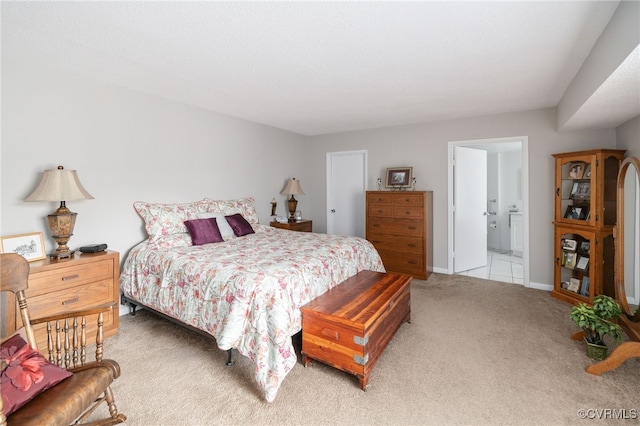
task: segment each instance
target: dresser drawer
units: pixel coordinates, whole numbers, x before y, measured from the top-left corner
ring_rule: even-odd
[[[372,217],[367,224],[367,231],[368,239],[373,238],[376,234],[381,233],[401,235],[419,236],[421,239],[423,234],[424,223],[422,220],[414,219],[402,219],[384,218]]]
[[[414,253],[402,253],[392,250],[380,249],[378,251],[383,261],[386,270],[390,272],[405,271],[412,273],[423,271],[425,264],[424,256]]]
[[[424,206],[424,196],[419,193],[407,193],[395,197],[395,206],[420,206],[420,207]]]
[[[111,280],[106,280],[53,292],[38,296],[31,296],[28,288],[27,295],[28,305],[31,315],[34,319],[65,312],[91,308],[111,303],[114,299],[113,294],[113,284]]]
[[[367,203],[370,204],[385,204],[392,205],[394,199],[393,194],[389,193],[370,193],[368,194],[367,195]]]
[[[422,253],[423,245],[423,241],[420,237],[402,236],[387,234],[377,234],[375,235],[371,235],[369,240],[378,251],[381,250],[394,251],[402,253]]]
[[[421,207],[401,206],[396,206],[394,209],[394,218],[410,218],[421,219],[423,216],[423,210]]]
[[[28,300],[40,294],[49,293],[68,288],[74,286],[106,279],[113,278],[114,272],[113,270],[114,262],[108,259],[103,261],[89,263],[81,265],[70,265],[69,267],[39,272],[30,274],[27,294]]]
[[[378,204],[369,205],[367,210],[368,216],[373,217],[388,217],[390,218],[394,216],[394,208],[392,205]]]

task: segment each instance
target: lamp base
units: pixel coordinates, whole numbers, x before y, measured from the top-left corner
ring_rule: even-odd
[[[71,250],[64,252],[64,251],[52,253],[48,256],[54,259],[60,259],[73,257],[73,256],[76,251],[77,250]]]
[[[294,222],[296,221],[295,217],[295,213],[297,208],[297,203],[299,202],[295,199],[293,194],[292,194],[290,199],[287,201],[290,214],[289,219],[288,217],[288,222]]]
[[[48,216],[48,221],[52,236],[58,245],[55,251],[48,256],[53,258],[67,258],[73,256],[75,250],[70,250],[67,244],[73,233],[77,214],[68,209],[63,201],[58,209],[53,213]]]

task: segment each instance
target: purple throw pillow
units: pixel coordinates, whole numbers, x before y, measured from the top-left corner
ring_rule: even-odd
[[[193,245],[201,245],[211,243],[221,242],[224,241],[221,234],[215,218],[208,218],[204,219],[198,219],[188,220],[184,222],[191,237]]]
[[[37,351],[31,348],[20,335],[15,335],[2,344],[0,348],[0,356],[5,366],[0,376],[0,385],[2,392],[3,410],[6,417],[10,415],[36,396],[72,375],[72,373],[49,362]]]
[[[240,237],[245,235],[254,233],[253,229],[249,223],[240,213],[237,213],[232,215],[226,216],[227,221],[233,230],[236,236]]]

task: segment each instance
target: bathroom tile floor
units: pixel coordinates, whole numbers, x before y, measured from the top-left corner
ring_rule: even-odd
[[[523,284],[523,261],[521,257],[513,256],[508,253],[502,253],[494,251],[488,251],[487,256],[487,266],[466,271],[460,272],[458,274],[504,282]]]

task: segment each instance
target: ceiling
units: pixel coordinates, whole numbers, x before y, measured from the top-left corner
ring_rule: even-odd
[[[435,2],[228,2],[134,1],[130,2],[2,2],[2,58],[51,68],[305,135],[312,135],[543,108],[556,106],[618,5],[617,1]],[[614,127],[619,116],[597,124]],[[596,107],[597,117],[602,117],[602,108]]]

